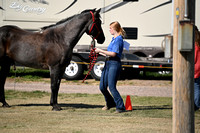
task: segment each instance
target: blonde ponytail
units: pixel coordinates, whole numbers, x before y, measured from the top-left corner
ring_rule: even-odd
[[[115,22],[110,23],[110,27],[111,25],[114,29],[115,30],[124,38],[126,35],[125,31],[124,30],[121,26],[119,22],[117,21],[113,21]]]

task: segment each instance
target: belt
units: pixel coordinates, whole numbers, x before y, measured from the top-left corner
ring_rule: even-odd
[[[115,61],[120,61],[120,58],[118,57],[106,57],[106,61],[114,60]]]

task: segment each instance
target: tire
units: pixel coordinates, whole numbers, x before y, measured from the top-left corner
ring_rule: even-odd
[[[72,59],[69,65],[66,67],[63,77],[64,78],[68,80],[76,80],[82,78],[84,69],[83,68],[83,64],[79,64],[78,62],[82,62],[82,61],[79,57],[75,56],[72,56]]]
[[[96,80],[100,80],[102,71],[104,67],[105,63],[105,57],[101,56],[100,55],[97,59],[97,60],[92,70],[91,69],[91,74],[92,78],[94,78]]]

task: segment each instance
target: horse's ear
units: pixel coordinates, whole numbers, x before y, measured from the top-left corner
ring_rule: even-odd
[[[98,16],[99,16],[101,9],[102,8],[99,9],[94,12],[95,16],[98,14]]]
[[[96,11],[98,14],[99,14],[101,10],[101,8]]]
[[[101,10],[101,8],[99,9],[94,12],[94,16],[99,17],[100,15],[99,14]]]

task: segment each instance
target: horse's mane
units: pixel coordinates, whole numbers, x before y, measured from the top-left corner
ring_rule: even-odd
[[[70,20],[76,16],[79,15],[79,14],[76,14],[72,16],[65,19],[63,19],[54,24],[47,26],[42,27],[41,30],[45,30],[51,28],[51,27],[55,27],[56,26],[64,23]],[[80,14],[83,14],[91,11],[94,12],[95,10],[96,9],[90,10],[92,9],[89,9],[82,11]]]

